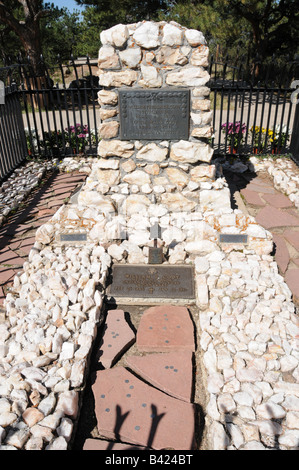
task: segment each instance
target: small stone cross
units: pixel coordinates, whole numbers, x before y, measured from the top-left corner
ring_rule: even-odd
[[[155,245],[156,247],[157,239],[161,239],[162,235],[162,230],[161,226],[157,223],[154,224],[154,225],[150,227],[150,238],[155,240]]]

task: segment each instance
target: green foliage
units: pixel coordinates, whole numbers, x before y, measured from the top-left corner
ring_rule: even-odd
[[[50,64],[54,62],[58,54],[65,60],[71,55],[96,57],[100,46],[100,32],[119,23],[127,24],[144,20],[174,20],[186,27],[201,30],[208,41],[212,54],[217,56],[229,54],[232,59],[239,61],[241,57],[247,57],[248,62],[258,55],[264,62],[271,61],[273,53],[283,65],[288,54],[292,59],[298,51],[298,10],[296,0],[149,0],[145,1],[129,0],[76,0],[78,4],[85,6],[82,15],[77,11],[72,13],[66,8],[58,9],[54,4],[40,0],[31,0],[36,9],[46,10],[47,15],[40,18],[41,42],[44,57]],[[0,61],[10,56],[17,57],[24,49],[17,31],[9,27],[0,14]],[[24,21],[24,10],[19,0],[1,0],[3,4],[12,11],[15,18],[19,21]]]

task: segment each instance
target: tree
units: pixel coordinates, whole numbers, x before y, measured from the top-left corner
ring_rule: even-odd
[[[87,6],[87,10],[91,8],[94,16],[94,23],[97,23],[100,32],[102,30],[107,29],[119,23],[123,23],[125,24],[132,23],[144,20],[156,20],[158,17],[159,11],[167,8],[169,3],[164,0],[146,0],[142,1],[136,0],[76,0],[79,5]]]
[[[27,56],[29,57],[35,75],[39,77],[44,75],[43,65],[41,63],[40,58],[42,51],[41,30],[40,25],[41,19],[49,15],[50,13],[50,5],[46,4],[44,7],[44,2],[41,0],[0,0],[0,22],[16,35],[19,39]]]

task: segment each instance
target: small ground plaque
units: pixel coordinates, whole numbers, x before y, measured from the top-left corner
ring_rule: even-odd
[[[194,278],[193,266],[177,266],[161,265],[157,266],[143,265],[114,265],[112,274],[113,278],[112,284],[109,289],[108,295],[113,297],[130,298],[170,299],[195,299]]]
[[[220,234],[219,239],[220,243],[237,244],[247,244],[248,240],[248,235],[240,234]]]
[[[119,90],[120,122],[121,139],[126,140],[134,139],[139,140],[172,140],[189,139],[190,90],[182,89],[163,90],[159,89],[145,90]]]
[[[66,234],[61,234],[60,237],[60,241],[63,242],[80,242],[87,241],[87,234],[85,233],[68,233]]]

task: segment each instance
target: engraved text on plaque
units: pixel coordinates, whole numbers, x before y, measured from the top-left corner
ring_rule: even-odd
[[[121,140],[128,140],[132,139],[143,140],[177,140],[189,138],[189,119],[190,105],[189,90],[183,89],[161,90],[162,89],[142,90],[126,90],[119,90],[120,116],[120,124]]]

